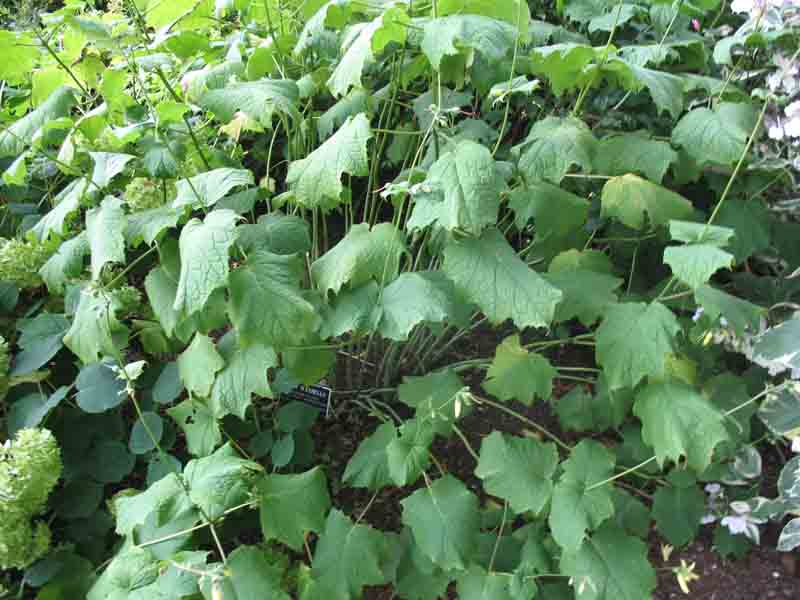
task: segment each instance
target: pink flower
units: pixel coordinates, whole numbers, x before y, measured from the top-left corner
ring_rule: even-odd
[[[694,31],[700,31],[701,26],[699,20],[697,19],[692,19],[691,24]]]

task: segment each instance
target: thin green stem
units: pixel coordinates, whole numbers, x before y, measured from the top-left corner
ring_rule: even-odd
[[[531,427],[558,445],[559,447],[568,452],[572,452],[572,447],[564,442],[554,434],[539,424],[514,410],[502,404],[483,397],[478,397],[473,394],[473,398],[479,403],[488,405],[516,418],[527,425]]]

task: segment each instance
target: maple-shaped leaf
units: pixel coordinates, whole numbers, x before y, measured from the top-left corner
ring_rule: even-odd
[[[337,294],[346,283],[356,287],[372,279],[380,283],[387,283],[395,278],[399,269],[400,259],[406,248],[403,234],[390,223],[380,223],[370,229],[369,224],[361,223],[351,227],[346,236],[327,252],[312,264],[312,275],[319,289],[326,293],[330,290]]]
[[[217,374],[212,387],[209,405],[216,417],[221,418],[228,414],[234,414],[244,421],[247,409],[251,404],[251,398],[253,394],[267,398],[272,395],[267,376],[267,369],[279,366],[278,357],[272,349],[257,342],[245,348],[239,347],[237,336],[230,332],[220,341],[218,349],[225,362],[225,367]]]
[[[495,357],[488,370],[483,386],[486,391],[500,399],[506,401],[514,399],[530,406],[537,397],[544,400],[549,400],[552,392],[552,381],[557,376],[557,372],[546,358],[538,354],[530,352],[521,346],[518,335],[514,335],[507,338],[497,347]]]
[[[633,388],[643,379],[648,376],[662,376],[665,372],[668,356],[674,352],[674,338],[680,330],[680,326],[674,314],[662,304],[654,302],[649,304],[641,303],[627,303],[615,304],[608,307],[604,319],[596,333],[596,354],[598,363],[603,366],[610,389]]]
[[[601,214],[606,217],[616,217],[624,224],[634,229],[643,229],[645,222],[645,215],[653,226],[665,225],[672,219],[686,219],[692,216],[693,208],[690,202],[679,194],[632,174],[628,174],[610,179],[603,187],[601,201]]]
[[[538,514],[549,501],[552,491],[552,479],[558,463],[558,454],[555,445],[551,443],[543,443],[533,439],[502,434],[496,430],[482,440],[479,462],[474,473],[483,480],[485,490],[490,494],[509,501],[510,508],[516,513],[531,511]]]
[[[673,546],[680,547],[690,542],[696,537],[702,518],[706,512],[706,501],[705,494],[699,489],[695,476],[689,471],[685,469],[674,469],[667,478],[668,485],[662,485],[656,491],[653,498],[653,515],[660,533]]]
[[[587,530],[594,530],[613,515],[614,507],[611,491],[611,485],[607,483],[590,489],[594,485],[603,482],[612,475],[615,461],[610,451],[596,441],[584,440],[575,446],[569,458],[562,463],[563,472],[553,491],[549,521],[554,540],[568,553],[577,550],[586,535]]]
[[[397,439],[397,431],[392,423],[383,423],[368,437],[361,442],[357,450],[347,464],[342,480],[353,487],[365,487],[372,490],[377,490],[391,483],[391,478],[389,474],[388,454],[387,449],[390,443]]]
[[[681,147],[701,166],[707,164],[734,165],[744,153],[748,138],[756,123],[757,115],[753,107],[746,103],[721,103],[712,110],[708,108],[696,108],[685,115],[672,130],[672,141],[674,145]]]
[[[661,183],[670,165],[678,160],[678,155],[667,142],[652,139],[640,133],[626,133],[609,136],[600,141],[594,163],[595,170],[599,173],[614,176],[619,176],[631,173],[639,173],[654,183]]]
[[[225,361],[217,350],[213,340],[205,335],[197,333],[188,347],[178,358],[177,362],[181,379],[186,389],[196,396],[205,397],[209,395],[214,382],[216,373],[225,367]]]
[[[305,158],[290,163],[286,179],[286,183],[291,189],[298,204],[307,208],[320,207],[327,210],[340,205],[343,188],[341,181],[342,175],[346,173],[353,176],[368,175],[367,143],[372,136],[369,119],[362,113],[348,119],[335,134]]]
[[[650,597],[656,586],[656,573],[647,560],[647,545],[636,537],[626,535],[624,531],[612,523],[608,523],[583,543],[578,549],[565,552],[560,561],[560,572],[571,577],[576,591],[576,598],[583,600],[642,600]]]
[[[446,475],[432,483],[429,487],[423,487],[402,501],[402,522],[411,529],[415,542],[423,553],[435,564],[444,569],[465,569],[476,550],[476,539],[479,523],[478,500],[462,482],[450,475]]]
[[[728,438],[724,420],[724,414],[705,397],[691,386],[677,382],[651,383],[638,393],[634,407],[634,414],[643,422],[642,437],[647,444],[654,448],[659,465],[663,465],[668,459],[678,462],[682,457],[686,458],[688,465],[698,473],[702,472],[710,463],[714,449],[717,445]]]
[[[579,166],[586,172],[592,171],[597,142],[588,126],[581,120],[571,117],[564,118],[547,117],[534,125],[525,141],[513,149],[519,156],[518,168],[528,182],[545,180],[556,184],[560,183],[572,166]]]
[[[470,300],[479,306],[490,322],[497,324],[510,319],[519,327],[545,327],[551,323],[557,303],[562,299],[562,293],[547,282],[521,259],[498,230],[491,228],[484,231],[480,237],[452,241],[445,246],[443,271],[453,280],[457,288]]]
[[[478,52],[491,62],[501,61],[513,48],[517,34],[516,27],[495,18],[480,15],[458,14],[430,20],[424,26],[421,48],[434,70],[439,70],[444,57],[457,55],[465,50]]]

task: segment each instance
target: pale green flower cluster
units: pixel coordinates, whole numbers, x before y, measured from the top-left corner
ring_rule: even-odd
[[[164,191],[162,181],[143,177],[136,177],[125,188],[123,196],[131,211],[136,212],[142,211],[159,207],[165,204]],[[174,198],[176,193],[176,187],[174,181],[169,180],[166,185],[166,199]]]
[[[0,335],[0,402],[4,399],[8,391],[9,387],[10,355],[9,352],[8,344],[4,338]]]
[[[43,556],[50,547],[50,529],[44,521],[33,521],[44,509],[49,495],[59,479],[62,469],[60,453],[56,440],[49,430],[38,428],[20,430],[13,441],[8,441],[0,447],[0,569],[24,568]]]
[[[22,289],[40,287],[43,282],[38,272],[47,261],[57,250],[58,243],[47,241],[10,239],[4,240],[0,238],[0,280],[13,283]]]

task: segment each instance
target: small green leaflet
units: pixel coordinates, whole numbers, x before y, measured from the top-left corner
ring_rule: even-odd
[[[325,527],[325,516],[331,505],[325,477],[319,466],[303,473],[286,475],[272,474],[264,477],[257,483],[261,525],[265,541],[276,539],[297,551],[302,550],[306,532],[322,532]]]
[[[494,431],[482,441],[479,462],[475,471],[476,475],[483,480],[486,492],[509,501],[511,509],[517,514],[529,511],[539,513],[549,501],[553,486],[552,481],[558,462],[558,455],[555,445],[551,443],[542,443],[533,439],[506,435]]]
[[[229,268],[229,249],[235,239],[235,225],[239,217],[231,210],[216,210],[209,213],[202,222],[198,219],[192,219],[182,229],[180,239],[181,271],[174,306],[175,310],[181,312],[186,316],[190,316],[198,312],[203,308],[213,291],[227,283]]]
[[[663,466],[667,459],[677,462],[681,457],[685,457],[689,466],[699,474],[710,464],[713,451],[717,444],[727,439],[723,413],[716,408],[702,395],[693,388],[683,383],[672,382],[670,383],[654,383],[647,386],[638,393],[634,407],[634,414],[641,419],[643,425],[642,436],[645,442],[654,448],[659,465]]]
[[[607,483],[593,489],[589,488],[606,480],[612,475],[615,461],[611,452],[597,442],[585,439],[575,446],[569,458],[562,463],[563,472],[553,492],[549,522],[555,541],[568,553],[576,551],[581,545],[587,531],[596,529],[605,521],[613,516],[614,506],[611,494],[611,485]]]
[[[369,119],[362,113],[354,117],[349,118],[335,134],[305,158],[291,163],[286,180],[291,189],[298,204],[307,208],[320,207],[327,210],[340,205],[343,188],[341,178],[344,173],[354,176],[362,176],[368,173],[367,143],[372,136]]]
[[[504,401],[515,399],[529,406],[533,404],[537,397],[544,400],[549,400],[552,392],[552,381],[557,376],[557,372],[546,358],[538,354],[529,352],[520,345],[518,334],[505,339],[497,348],[495,357],[488,370],[483,386],[486,391]]]
[[[612,391],[619,388],[633,388],[644,378],[650,376],[660,376],[665,373],[667,356],[674,351],[675,337],[680,330],[680,326],[672,311],[656,301],[650,304],[638,303],[623,303],[609,306],[606,315],[596,333],[596,354],[598,363],[604,367],[609,387]]]
[[[431,561],[443,569],[465,569],[475,550],[475,538],[479,524],[478,501],[462,482],[449,475],[445,475],[427,487],[423,487],[402,501],[402,522],[411,529],[414,539],[421,550]]]
[[[546,327],[552,321],[557,303],[562,299],[562,293],[524,263],[497,229],[491,228],[484,231],[480,238],[468,238],[450,241],[445,248],[443,270],[465,296],[479,306],[491,323],[498,324],[510,318],[519,328],[530,327]]]

